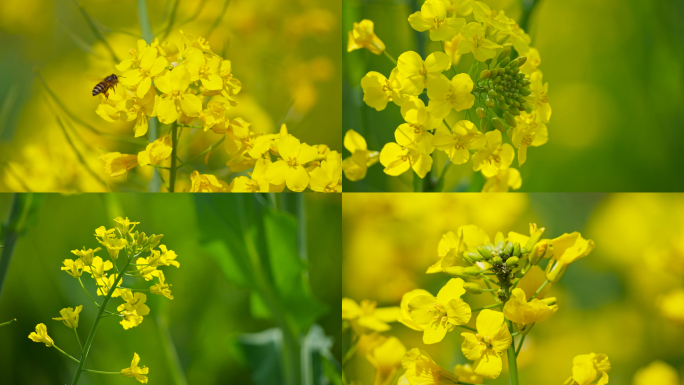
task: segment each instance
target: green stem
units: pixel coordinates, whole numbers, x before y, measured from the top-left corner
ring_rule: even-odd
[[[146,0],[137,0],[138,13],[139,21],[141,29],[142,37],[148,44],[151,44],[153,39],[154,39],[154,35],[151,26],[147,10]]]
[[[176,158],[178,142],[177,133],[177,125],[175,121],[172,125],[172,129],[171,133],[172,143],[171,165],[170,169],[169,192],[174,193],[175,185],[177,169]]]
[[[435,187],[434,191],[440,192],[443,190],[445,182],[445,177],[447,172],[453,163],[448,159],[445,164]]]
[[[17,319],[15,319],[2,323],[0,323],[0,327],[3,326],[9,325],[10,324],[17,321],[15,320]]]
[[[83,369],[84,372],[96,373],[101,374],[110,374],[119,375],[122,373],[120,372],[114,372],[102,371],[86,369]]]
[[[16,244],[20,234],[24,229],[34,195],[32,194],[25,194],[22,196],[15,194],[13,200],[9,218],[7,223],[3,227],[2,235],[4,236],[4,240],[0,260],[0,294],[1,294]],[[14,321],[7,321],[6,324]]]
[[[414,192],[422,192],[423,190],[423,181],[414,171],[413,176],[413,182]]]
[[[130,254],[126,264],[122,270],[122,274],[118,275],[103,301],[102,305],[100,306],[99,311],[83,348],[82,360],[79,363],[76,373],[72,382],[72,385],[76,385],[83,370],[83,366],[86,360],[92,343],[99,323],[105,311],[106,306],[117,287],[129,265],[132,258],[131,259]]]
[[[471,312],[475,312],[487,309],[493,309],[491,308],[501,307],[502,305],[502,303],[498,303],[494,304],[479,308],[471,310]]]
[[[517,365],[515,347],[512,341],[508,349],[509,376],[510,385],[518,385],[518,380]],[[512,330],[512,324],[510,320],[506,320],[507,324],[508,324],[509,330]]]
[[[479,332],[475,329],[465,325],[457,325],[457,326],[471,331],[476,333]]]
[[[521,348],[526,337],[529,333],[535,324],[534,323],[526,330],[528,331],[524,334],[523,335],[520,341],[516,350],[516,357],[518,356],[521,350]]]
[[[52,346],[60,352],[65,355],[69,358],[75,361],[80,363],[80,361],[72,356],[65,352],[61,349],[55,345],[53,344]]]
[[[542,290],[550,281],[547,279],[537,290],[532,296],[531,295],[530,301],[536,297]]]
[[[392,63],[396,65],[397,64],[397,60],[388,53],[386,52],[388,51],[384,50],[383,53]]]
[[[75,335],[80,349],[81,349],[81,353],[83,352],[83,348],[82,344],[78,335],[77,328],[74,328],[73,330]]]

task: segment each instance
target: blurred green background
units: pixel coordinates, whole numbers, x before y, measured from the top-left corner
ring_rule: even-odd
[[[151,167],[137,168],[127,177],[112,178],[105,176],[102,161],[97,158],[103,152],[139,153],[147,142],[142,138],[133,139],[133,122],[107,122],[95,113],[99,100],[91,95],[92,88],[107,75],[114,73],[121,74],[114,66],[117,62],[93,32],[82,12],[86,12],[121,61],[130,57],[129,51],[141,36],[137,1],[108,0],[9,0],[0,1],[0,107],[0,191],[70,192],[81,191],[104,191],[102,185],[85,168],[66,139],[56,120],[56,114],[63,120],[72,140],[88,166],[99,174],[116,191],[124,192],[145,190],[152,171]],[[207,38],[213,51],[232,62],[232,73],[244,86],[236,99],[239,105],[228,113],[231,118],[242,117],[258,132],[273,133],[285,122],[290,133],[309,145],[325,144],[339,153],[342,147],[341,112],[341,36],[337,33],[341,24],[341,0],[146,0],[146,4],[154,37],[181,45],[180,29],[193,36]],[[186,129],[179,148],[180,159],[189,159],[220,139],[219,135],[200,129]],[[212,173],[222,180],[228,180],[227,155],[222,147],[212,153],[206,165],[203,157],[192,162],[192,168],[204,173]],[[71,113],[71,117],[56,105],[34,73],[34,68],[38,69],[51,89]],[[183,171],[178,178],[178,191],[190,190],[189,172]],[[78,121],[108,134],[95,134]]]
[[[479,226],[492,238],[497,231],[527,233],[530,222],[546,228],[544,238],[552,238],[575,231],[595,241],[596,248],[590,255],[573,263],[559,283],[553,285],[546,297],[557,297],[559,309],[551,318],[536,325],[527,338],[518,358],[520,384],[561,384],[572,374],[572,357],[590,352],[607,354],[611,363],[610,384],[631,384],[634,372],[658,359],[672,365],[681,376],[684,371],[684,319],[681,300],[670,312],[663,312],[664,300],[684,289],[684,194],[436,194],[345,194],[343,198],[343,296],[359,302],[364,299],[378,301],[378,307],[398,306],[404,293],[417,288],[425,289],[435,295],[450,278],[445,274],[424,274],[428,267],[438,260],[437,249],[442,235],[469,223]],[[422,334],[396,322],[385,336],[397,336],[408,350],[415,347],[426,350],[437,363],[447,370],[467,362],[461,353],[461,338],[458,330],[449,333],[442,342],[432,345],[423,345]],[[345,366],[346,379],[373,384],[374,367],[362,356],[357,356]],[[463,299],[474,308],[492,304],[490,296],[466,294]],[[509,384],[505,366],[502,375],[488,384]],[[655,380],[639,384],[665,384]],[[475,316],[468,325],[475,326]]]
[[[316,322],[328,337],[309,340],[324,346],[332,338],[335,345],[327,347],[336,361],[340,362],[341,294],[341,228],[341,196],[280,194],[286,197],[276,199],[278,210],[268,212],[269,203],[245,194],[208,196],[143,194],[98,194],[65,196],[47,193],[33,223],[18,241],[0,300],[0,323],[16,317],[18,321],[0,328],[0,373],[4,384],[41,384],[70,383],[77,365],[55,350],[27,339],[37,323],[46,323],[49,334],[60,348],[78,357],[78,349],[73,332],[51,317],[58,317],[62,308],[83,305],[78,331],[84,343],[97,312],[95,307],[74,278],[59,270],[65,258],[75,258],[69,250],[99,246],[92,233],[99,226],[114,227],[113,217],[121,215],[142,223],[136,228],[147,233],[165,234],[162,242],[178,254],[180,268],[168,267],[163,269],[175,299],[171,300],[155,295],[147,295],[150,313],[138,327],[125,331],[114,317],[101,320],[85,368],[117,372],[129,365],[135,351],[141,356],[141,364],[150,367],[149,384],[176,384],[165,344],[170,344],[177,354],[180,369],[190,384],[270,384],[268,369],[253,370],[253,349],[243,348],[240,342],[246,334],[259,332],[275,327],[277,322],[256,305],[254,291],[250,289],[249,274],[239,269],[237,250],[245,245],[240,242],[230,245],[235,239],[242,240],[244,231],[250,230],[256,239],[264,239],[264,230],[257,225],[261,218],[276,218],[280,229],[293,227],[296,231],[285,241],[272,244],[272,233],[257,245],[257,251],[267,247],[272,257],[291,249],[298,239],[305,240],[306,249],[300,249],[301,261],[284,266],[264,264],[264,273],[278,277],[281,271],[301,271],[301,279],[292,279],[292,286],[303,280],[305,289],[297,303],[309,303],[308,320],[302,320],[303,311],[288,301],[290,321],[299,327]],[[136,379],[85,373],[79,384],[134,384]],[[12,200],[12,194],[0,194],[0,217],[6,222]],[[94,281],[84,273],[82,280],[94,296]],[[135,287],[148,287],[149,283],[125,277]],[[115,297],[108,305],[113,308],[122,301]],[[300,228],[298,218],[306,218]],[[325,384],[318,379],[311,384]],[[247,211],[250,217],[239,217]]]
[[[549,102],[553,110],[550,122],[548,144],[528,150],[528,160],[520,169],[523,181],[520,191],[564,192],[682,191],[684,187],[684,153],[678,148],[684,139],[684,119],[679,108],[683,103],[684,28],[679,20],[684,12],[684,2],[669,0],[644,1],[540,0],[533,11],[527,31],[532,39],[532,46],[539,49],[544,82],[549,84]],[[343,61],[343,131],[354,129],[365,137],[370,149],[380,151],[385,143],[393,140],[394,131],[403,121],[398,107],[390,103],[385,111],[378,112],[364,104],[360,80],[369,71],[378,71],[388,76],[393,66],[387,58],[361,49],[347,54],[345,43]],[[439,44],[425,40],[427,34],[414,31],[407,21],[409,15],[420,8],[422,0],[344,0],[342,36],[345,42],[354,23],[366,18],[374,21],[376,34],[387,45],[387,52],[396,57],[409,49],[424,55],[440,49]],[[412,173],[408,172],[398,178],[385,175],[379,163],[370,168],[365,179],[356,183],[345,180],[345,191],[412,191]],[[455,188],[460,182],[467,186],[473,173],[471,167],[463,165],[449,169],[445,191]],[[493,9],[504,9],[507,15],[519,21],[521,10],[521,0],[484,0]],[[460,72],[468,72],[471,57],[467,56],[456,68]],[[440,170],[446,158],[439,150],[434,165]],[[350,156],[346,149],[342,157]]]

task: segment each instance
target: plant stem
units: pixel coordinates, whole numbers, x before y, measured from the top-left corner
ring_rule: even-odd
[[[121,274],[118,275],[112,286],[104,299],[87,339],[83,350],[82,357],[71,385],[76,385],[83,370],[83,366],[87,358],[96,330],[105,310],[106,306],[117,287],[120,280],[121,281],[125,272],[129,266],[129,265],[132,258],[130,254],[126,264],[121,271]]]
[[[0,326],[5,326],[10,324],[17,321],[15,320],[17,319],[12,319],[12,320],[2,323],[0,323]]]
[[[69,358],[75,361],[80,363],[80,361],[72,356],[65,352],[61,349],[55,345],[53,344],[52,346],[60,352],[65,355]]]
[[[536,297],[542,290],[550,281],[547,279],[537,290],[532,296],[531,295],[530,301]]]
[[[518,380],[517,365],[515,347],[512,341],[508,349],[509,376],[510,385],[518,385]],[[512,324],[510,320],[506,320],[509,330],[512,330]]]
[[[80,349],[81,349],[81,354],[83,351],[83,346],[78,335],[77,328],[74,328],[73,330],[75,335]]]
[[[388,53],[387,52],[386,50],[383,50],[383,54],[391,61],[392,61],[392,63],[396,65],[397,64],[397,60]]]
[[[178,142],[177,135],[177,125],[175,121],[172,125],[171,135],[172,141],[171,168],[170,169],[169,192],[174,193],[175,185],[177,169],[176,158]]]
[[[23,195],[23,197],[16,193],[14,196],[9,218],[2,231],[4,239],[0,261],[0,293],[1,295],[15,246],[20,234],[24,229],[32,201],[34,197],[32,193]],[[8,321],[6,324],[14,321]]]
[[[457,326],[471,331],[476,333],[479,332],[475,329],[465,325],[457,325]]]
[[[110,374],[119,375],[122,373],[120,372],[112,372],[93,370],[87,369],[83,369],[84,372],[88,372],[102,374]]]
[[[480,310],[490,309],[503,306],[502,305],[502,303],[498,303],[494,304],[479,308],[471,310],[471,312],[482,311]]]

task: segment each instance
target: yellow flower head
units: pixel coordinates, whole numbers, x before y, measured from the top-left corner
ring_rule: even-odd
[[[84,306],[80,305],[75,308],[68,307],[61,310],[60,313],[62,317],[57,318],[53,318],[53,320],[63,321],[66,326],[72,329],[78,328],[79,315],[83,307]]]
[[[515,21],[505,16],[504,11],[492,11],[488,5],[482,2],[474,1],[473,8],[474,17],[476,21],[492,27],[499,31],[505,31],[515,24]]]
[[[128,243],[125,239],[121,238],[114,238],[116,237],[108,238],[110,237],[99,240],[99,244],[100,243],[105,246],[109,253],[111,259],[116,260],[120,251],[128,245]]]
[[[438,253],[439,260],[434,264],[430,266],[426,272],[427,274],[442,272],[445,267],[456,266],[461,266],[466,267],[472,265],[462,258],[462,253],[466,251],[477,252],[477,247],[484,245],[490,241],[489,236],[480,228],[474,225],[463,225],[458,228],[456,234],[450,231],[443,235],[438,245]]]
[[[557,238],[547,241],[553,246],[554,254],[553,258],[547,266],[546,271],[547,279],[554,283],[561,279],[570,264],[581,258],[587,256],[595,247],[593,240],[585,240],[578,231],[570,234],[564,234]]]
[[[666,294],[658,300],[657,304],[663,317],[679,325],[684,325],[684,288],[678,288]]]
[[[678,372],[671,366],[664,362],[659,360],[653,362],[647,366],[639,369],[636,373],[633,380],[633,385],[652,385],[656,384],[661,385],[679,385],[680,383]]]
[[[404,294],[401,301],[400,308],[400,312],[397,316],[397,321],[414,330],[419,331],[425,331],[425,325],[420,325],[413,321],[409,309],[409,304],[414,297],[423,296],[431,296],[431,293],[425,290],[421,289],[416,289],[411,291]]]
[[[305,168],[304,165],[316,159],[318,153],[316,148],[305,143],[301,143],[298,139],[289,134],[280,139],[277,146],[280,159],[270,165],[266,171],[265,178],[271,183],[277,185],[285,183],[290,190],[296,192],[301,192],[308,186],[310,177]]]
[[[441,119],[445,118],[450,112],[452,108],[458,111],[466,110],[473,106],[475,98],[472,92],[474,83],[468,74],[458,74],[450,80],[444,76],[434,77],[429,79],[427,85],[430,101],[429,105],[432,113],[436,118]]]
[[[103,161],[105,170],[108,176],[114,177],[121,176],[138,165],[138,159],[136,155],[126,154],[122,154],[118,152],[114,152],[110,153],[103,153],[99,158]]]
[[[438,127],[442,121],[431,114],[431,110],[427,108],[422,100],[416,97],[411,96],[409,100],[402,105],[401,109],[401,113],[406,123],[400,125],[395,132],[395,139],[399,145],[404,146],[422,143],[430,154],[434,149],[432,142],[433,135],[430,131]]]
[[[79,258],[79,259],[75,260],[67,259],[63,261],[64,266],[60,269],[67,272],[71,276],[76,278],[81,276],[83,268],[84,268],[84,264],[83,260]]]
[[[367,355],[367,359],[374,367],[376,371],[374,385],[389,385],[394,378],[398,368],[401,366],[403,358],[407,350],[397,337],[388,337],[385,341],[378,345],[373,347]]]
[[[381,331],[379,332],[390,330],[389,322],[395,322],[399,313],[399,307],[376,308],[377,302],[366,300],[361,301],[360,305],[353,300],[348,298],[342,298],[342,319],[349,320],[359,335],[363,334],[368,330]]]
[[[501,132],[494,130],[486,133],[487,141],[487,145],[473,155],[473,167],[474,171],[481,171],[484,176],[488,178],[495,176],[500,169],[507,169],[511,164],[515,155],[513,148],[509,143],[502,143],[502,137]]]
[[[474,384],[483,384],[483,378],[475,373],[472,366],[469,363],[464,365],[456,365],[454,368],[454,373],[458,378],[458,380],[465,383]]]
[[[391,71],[389,79],[385,78],[381,73],[373,71],[369,72],[362,78],[360,83],[364,93],[363,101],[369,106],[379,111],[384,110],[389,101],[393,101],[396,105],[400,106],[407,100],[403,94],[403,85],[401,80],[398,76],[399,72],[397,67]]]
[[[508,329],[504,321],[504,317],[503,313],[486,309],[481,311],[477,319],[477,334],[466,332],[461,334],[465,339],[462,345],[462,351],[466,358],[474,361],[474,373],[485,378],[493,379],[498,377],[502,369],[502,360],[500,356],[505,351],[506,351],[512,342],[512,338]]]
[[[135,377],[139,382],[143,383],[147,383],[148,379],[146,375],[149,373],[149,369],[144,365],[141,369],[138,365],[140,358],[137,353],[135,353],[130,367],[121,370],[121,374],[125,377]]]
[[[607,355],[590,353],[591,354],[579,355],[573,358],[573,364],[572,375],[565,383],[565,385],[588,385],[593,384],[595,380],[599,380],[594,384],[599,385],[604,385],[608,383],[609,379],[608,373],[611,367]]]
[[[385,44],[374,34],[374,24],[371,20],[365,19],[358,23],[354,23],[352,32],[349,30],[347,51],[350,52],[358,49],[365,48],[377,55],[380,55],[385,49]]]
[[[320,166],[309,172],[310,178],[310,189],[317,192],[328,192],[326,193],[342,192],[342,173],[341,154],[335,151],[331,151],[326,155],[326,159],[321,162]]]
[[[378,162],[379,158],[379,152],[375,151],[371,151],[367,149],[367,145],[365,139],[355,131],[350,129],[346,133],[344,139],[344,147],[351,153],[351,157],[344,159],[342,163],[342,167],[345,175],[350,181],[355,181],[362,180],[366,175],[368,167]]]
[[[161,161],[166,159],[171,156],[172,150],[172,139],[167,135],[162,137],[147,145],[145,150],[138,153],[137,159],[140,166],[145,166],[149,164],[154,165],[158,165]]]
[[[526,154],[528,146],[540,146],[544,144],[548,141],[548,133],[546,125],[542,121],[538,111],[532,111],[531,113],[521,112],[521,115],[515,117],[517,125],[509,131],[509,136],[511,137],[513,145],[518,149],[518,158],[520,167],[526,160]]]
[[[458,44],[458,53],[461,55],[472,53],[476,60],[483,62],[496,56],[496,49],[501,48],[502,47],[485,37],[485,29],[479,22],[472,22],[465,25],[460,31],[460,33],[464,39]]]
[[[159,282],[156,284],[150,287],[150,293],[164,296],[169,299],[173,300],[174,298],[171,292],[170,287],[171,285],[165,283],[165,277],[163,272],[159,271],[158,276]]]
[[[510,188],[516,190],[522,186],[522,180],[519,170],[512,168],[508,168],[506,169],[499,169],[496,175],[487,178],[487,180],[483,188],[482,192],[494,193],[501,192],[508,192]]]
[[[113,274],[108,277],[107,276],[99,277],[95,278],[95,281],[98,286],[97,293],[98,296],[106,296],[111,288],[112,288],[117,277],[116,274]],[[116,297],[120,296],[121,290],[117,288],[121,285],[122,281],[123,280],[119,280],[117,287],[113,292],[112,297]]]
[[[124,219],[120,217],[118,217],[113,220],[118,223],[118,226],[121,232],[124,236],[128,233],[132,233],[136,225],[140,223],[141,222],[136,222],[130,221],[127,217]]]
[[[437,132],[431,143],[438,149],[446,152],[453,164],[462,164],[467,162],[470,158],[470,154],[469,150],[478,150],[485,146],[487,142],[485,135],[481,133],[473,123],[467,120],[460,120],[452,127],[451,132],[445,130]]]
[[[99,247],[95,249],[88,249],[86,250],[84,246],[82,250],[72,250],[71,252],[75,255],[79,256],[85,266],[90,266],[93,262],[94,257],[94,253],[102,249]]]
[[[447,11],[443,0],[426,0],[421,7],[421,11],[416,12],[408,17],[409,24],[417,31],[422,32],[430,30],[430,39],[433,41],[448,41],[454,38],[465,24],[465,19],[459,18],[447,18]]]
[[[543,75],[541,71],[535,71],[530,77],[531,84],[530,85],[531,94],[527,98],[528,102],[537,110],[543,123],[548,123],[552,112],[549,102],[548,93],[548,83],[543,83],[542,81]]]
[[[113,265],[111,261],[105,261],[101,258],[96,256],[93,259],[91,263],[83,268],[84,271],[90,273],[92,278],[96,279],[104,276],[106,271],[113,269]]]
[[[155,105],[156,113],[160,121],[165,124],[170,124],[177,120],[180,112],[189,117],[197,117],[202,111],[202,101],[198,96],[188,92],[188,87],[191,81],[191,74],[184,65],[179,65],[172,70],[161,76],[156,79],[155,84],[162,93],[162,95],[157,97]]]
[[[209,90],[221,90],[223,87],[223,80],[219,74],[221,62],[221,57],[214,55],[207,55],[197,48],[191,47],[184,52],[185,57],[184,64],[190,73],[192,82],[201,81],[202,85]]]
[[[409,51],[399,55],[397,66],[398,72],[397,76],[403,86],[403,92],[406,94],[417,96],[423,92],[429,79],[442,77],[442,72],[451,68],[451,61],[448,55],[442,52],[437,52],[431,53],[424,62],[421,57],[417,52]]]
[[[470,320],[471,314],[470,306],[460,298],[465,292],[463,285],[464,281],[459,278],[453,278],[441,289],[436,297],[429,295],[419,295],[412,298],[408,304],[409,313],[412,321],[416,324],[424,328],[423,342],[426,344],[433,344],[441,341],[445,336],[448,331],[452,331],[458,325],[466,324]]]
[[[121,80],[122,85],[129,87],[135,87],[138,98],[143,98],[148,92],[152,86],[152,79],[162,73],[168,64],[166,58],[158,55],[158,50],[153,47],[147,47],[142,53],[139,67],[125,72]]]
[[[543,321],[551,317],[558,309],[555,298],[550,298],[542,300],[536,298],[528,302],[527,297],[523,289],[517,288],[512,291],[511,297],[506,303],[503,309],[504,316],[509,320],[519,325],[519,330],[524,330],[525,326],[530,325],[534,323]]]
[[[120,305],[116,308],[123,316],[120,323],[126,331],[127,330],[140,324],[143,320],[143,316],[148,315],[150,311],[149,307],[145,304],[147,298],[145,294],[138,292],[134,293],[128,289],[121,289],[121,297],[126,303]]]
[[[29,337],[32,341],[45,343],[46,347],[50,347],[54,345],[54,341],[52,339],[47,333],[47,329],[45,324],[41,323],[36,326],[35,332],[30,333]]]
[[[440,385],[459,384],[458,378],[455,374],[451,373],[437,365],[425,351],[414,348],[406,353],[402,360],[402,365],[406,370],[406,372],[399,381],[399,384],[403,384],[416,385]]]
[[[541,60],[539,52],[536,48],[531,48],[526,55],[527,58],[524,64],[520,68],[520,72],[524,73],[528,75],[532,75],[532,73],[536,72],[541,63]]]
[[[403,147],[396,143],[391,142],[386,144],[381,151],[380,156],[380,163],[385,166],[384,172],[389,175],[396,176],[401,174],[412,168],[420,178],[424,178],[428,171],[431,169],[433,160],[430,154],[434,149],[431,142],[423,140],[419,143],[411,144]]]
[[[190,192],[230,192],[230,186],[224,182],[217,179],[214,175],[208,174],[200,174],[196,171],[193,171],[191,175],[191,180],[192,184],[191,187]]]

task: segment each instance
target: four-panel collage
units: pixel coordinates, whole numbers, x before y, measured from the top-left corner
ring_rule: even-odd
[[[684,4],[676,1],[448,0],[5,0],[0,3],[0,257],[0,385],[196,385],[548,385],[684,385],[684,153],[678,147],[684,140],[684,82]]]

